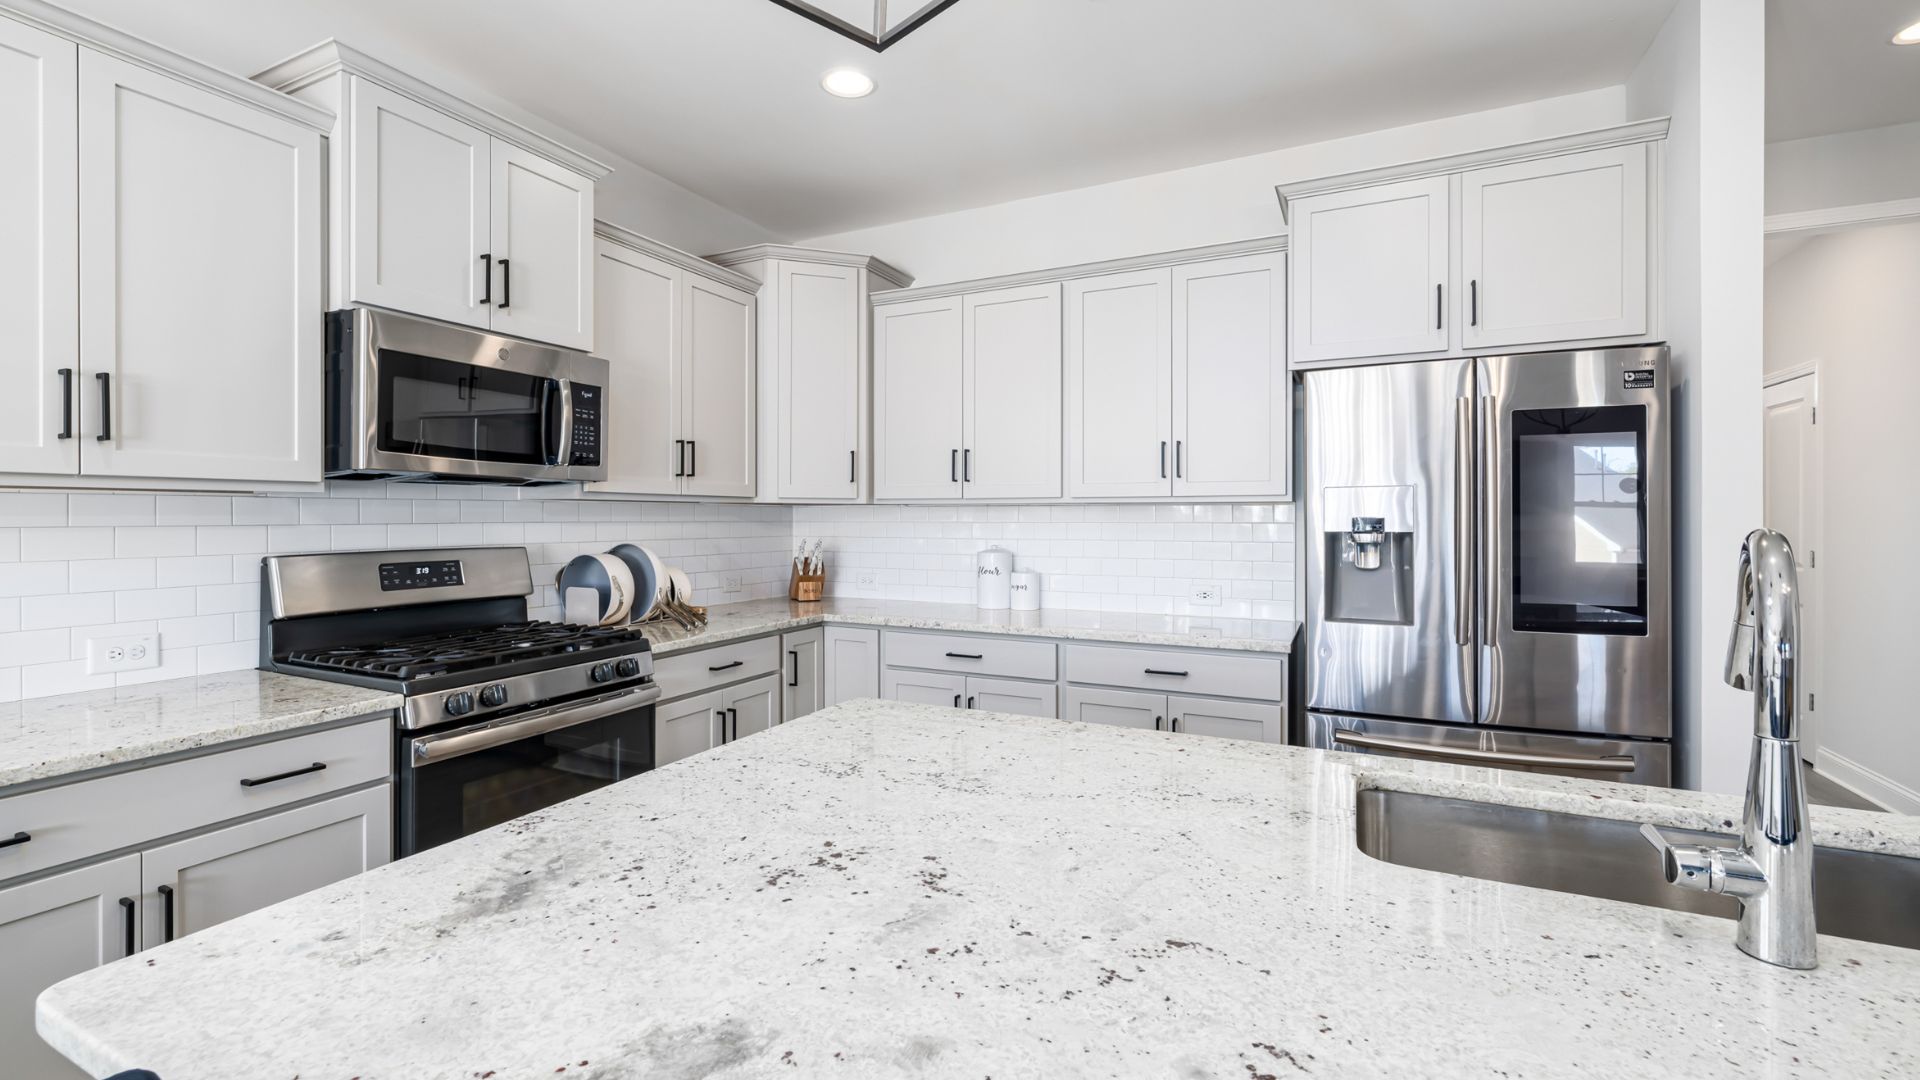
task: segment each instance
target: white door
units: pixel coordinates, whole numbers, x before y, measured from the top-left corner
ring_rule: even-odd
[[[1817,422],[1817,374],[1808,374],[1764,388],[1764,496],[1763,519],[1766,527],[1785,534],[1793,548],[1800,587],[1800,649],[1804,662],[1798,672],[1799,705],[1810,722],[1801,725],[1801,742],[1809,760],[1815,760],[1819,730],[1816,707],[1822,667],[1822,634],[1823,594],[1818,562],[1821,537],[1822,442]]]
[[[1036,717],[1056,718],[1058,714],[1058,686],[1051,683],[1033,683],[970,676],[966,681],[965,708]]]
[[[76,1080],[86,1075],[41,1040],[35,1030],[35,1002],[41,991],[69,977],[128,955],[140,947],[138,918],[141,889],[139,855],[131,854],[0,891],[0,1030],[6,1075],[39,1080]]]
[[[1279,743],[1285,743],[1285,711],[1280,705],[1228,701],[1172,695],[1167,699],[1169,729],[1181,733]]]
[[[590,490],[634,494],[679,494],[684,458],[681,419],[680,305],[678,299],[683,273],[678,268],[618,244],[599,239],[595,276],[596,354],[609,364],[608,400],[614,404],[612,414],[603,420],[607,481],[589,485]]]
[[[1284,498],[1289,494],[1292,398],[1285,351],[1285,254],[1276,252],[1174,267],[1173,275],[1173,437],[1175,441],[1172,493],[1178,495]]]
[[[82,471],[90,475],[276,482],[321,480],[323,444],[321,135],[314,131],[132,64],[82,49],[80,76],[80,303]]]
[[[726,741],[730,742],[768,730],[778,722],[782,694],[781,687],[782,679],[777,675],[767,675],[723,691],[723,707],[726,713]]]
[[[962,708],[966,694],[967,677],[957,674],[915,671],[887,667],[882,676],[882,696],[886,699],[928,705]]]
[[[779,261],[775,264],[777,321],[775,349],[779,373],[777,416],[779,472],[775,497],[786,499],[850,500],[860,498],[856,456],[862,440],[863,381],[862,326],[866,318],[857,267]]]
[[[1448,178],[1433,177],[1302,198],[1294,202],[1289,213],[1293,274],[1289,321],[1294,363],[1441,351],[1449,347],[1445,318],[1448,271]]]
[[[76,474],[79,467],[79,440],[74,437],[79,379],[77,264],[78,251],[77,46],[7,18],[0,20],[0,148],[0,293],[0,375],[8,389],[0,398],[0,473]]]
[[[835,626],[824,627],[824,702],[828,706],[859,698],[876,698],[880,696],[879,633],[877,629]]]
[[[1066,299],[1069,469],[1068,496],[1079,498],[1169,495],[1171,488],[1171,273],[1165,268],[1068,281]]]
[[[594,181],[532,153],[494,138],[491,143],[491,247],[496,269],[492,329],[503,334],[590,352],[593,346]]]
[[[1648,330],[1647,189],[1647,145],[1634,144],[1472,171],[1462,175],[1461,204],[1462,275],[1464,279],[1462,341],[1467,350],[1643,334]]]
[[[494,284],[490,243],[491,137],[482,131],[367,80],[353,76],[349,81],[349,147],[333,150],[347,154],[347,299],[484,329],[490,327]]]
[[[1063,357],[1060,285],[1046,284],[971,294],[964,297],[964,377],[965,426],[961,467],[965,497],[986,499],[1054,499],[1062,495],[1062,407]]]
[[[1164,695],[1068,685],[1061,690],[1060,719],[1162,731],[1166,724],[1167,699]]]
[[[144,916],[143,940],[148,947],[184,936],[387,863],[391,860],[393,790],[385,784],[269,815],[144,851],[140,859]]]
[[[663,766],[709,749],[718,743],[718,726],[721,718],[722,698],[718,691],[658,704],[655,711],[655,767]]]
[[[781,635],[785,669],[781,722],[794,720],[818,710],[824,705],[823,668],[824,633],[822,627]]]
[[[875,307],[873,321],[875,423],[874,428],[874,498],[879,499],[953,499],[963,496],[960,458],[964,445],[963,412],[962,301],[958,296]]]
[[[682,410],[684,438],[688,439],[686,475],[682,488],[685,494],[720,497],[752,497],[755,492],[755,437],[753,404],[755,391],[754,298],[750,293],[696,276],[685,275],[683,315],[685,370]]]

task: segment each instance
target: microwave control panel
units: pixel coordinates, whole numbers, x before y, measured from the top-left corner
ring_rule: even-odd
[[[602,387],[576,382],[571,386],[572,436],[569,464],[576,466],[598,466],[601,462],[601,403],[603,394]]]

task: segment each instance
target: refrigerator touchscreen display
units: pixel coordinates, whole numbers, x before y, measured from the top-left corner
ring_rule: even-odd
[[[1608,634],[1645,634],[1647,621],[1646,497],[1641,468],[1645,447],[1646,414],[1643,407],[1626,405],[1515,411],[1513,415],[1513,626],[1523,632]]]

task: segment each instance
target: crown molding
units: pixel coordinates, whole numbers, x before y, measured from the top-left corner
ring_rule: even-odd
[[[274,114],[324,134],[334,127],[334,115],[327,110],[130,35],[112,27],[39,0],[0,0],[0,12],[34,27],[253,107]]]
[[[1278,235],[1221,244],[1079,264],[1069,266],[933,285],[876,292],[871,299],[875,305],[934,299],[969,293],[1098,276],[1141,269],[1163,267],[1230,257],[1288,250],[1288,236]]]
[[[905,288],[913,282],[911,276],[874,256],[778,244],[759,244],[735,249],[707,256],[708,260],[722,266],[731,267],[764,260],[787,260],[856,267],[866,270],[899,288]]]
[[[1668,133],[1671,118],[1659,117],[1615,126],[1447,156],[1418,160],[1389,166],[1276,185],[1276,192],[1284,218],[1290,214],[1290,200],[1392,182],[1425,178],[1582,151],[1665,139]]]
[[[1829,232],[1865,225],[1896,223],[1920,218],[1920,197],[1897,200],[1782,213],[1767,216],[1764,220],[1765,235]]]
[[[611,167],[519,123],[453,95],[331,37],[254,75],[255,82],[290,94],[341,72],[365,79],[484,130],[494,136],[598,182],[613,172]]]
[[[595,220],[595,233],[597,237],[642,253],[691,272],[750,293],[757,292],[761,283],[749,276],[625,228],[600,220]]]

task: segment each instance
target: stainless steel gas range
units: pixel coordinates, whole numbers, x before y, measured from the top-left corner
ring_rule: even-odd
[[[396,733],[396,853],[409,855],[648,770],[654,763],[653,705],[658,699],[649,642],[637,629],[560,625],[526,618],[532,580],[526,551],[518,547],[276,555],[263,560],[261,669],[390,690],[404,695]]]

